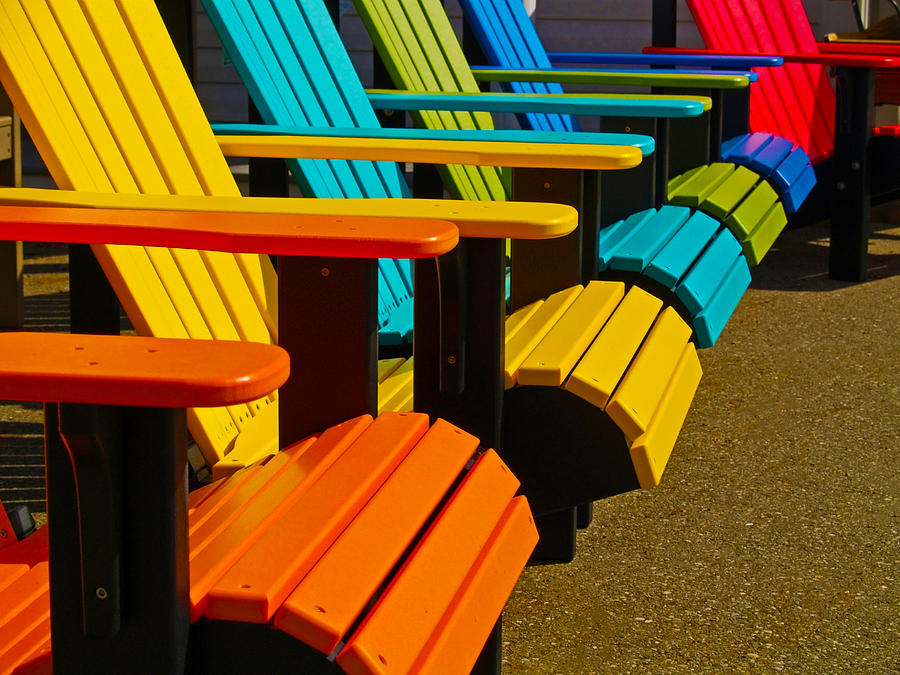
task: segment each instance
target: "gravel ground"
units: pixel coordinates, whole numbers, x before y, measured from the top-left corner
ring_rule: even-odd
[[[701,352],[704,376],[661,486],[595,503],[594,523],[580,535],[575,563],[527,568],[505,613],[505,671],[510,673],[705,672],[900,673],[900,480],[897,475],[900,441],[897,307],[900,300],[900,227],[879,227],[870,244],[870,282],[853,285],[827,280],[826,227],[786,232],[761,266],[753,270],[754,282],[715,348]],[[27,449],[16,452],[17,479],[0,478],[0,498],[41,503],[40,409],[0,404],[0,464],[18,442]],[[31,246],[26,272],[30,328],[64,330],[64,261],[58,248]],[[879,216],[900,223],[900,209]]]

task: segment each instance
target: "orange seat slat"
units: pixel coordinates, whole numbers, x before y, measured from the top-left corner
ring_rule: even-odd
[[[333,465],[261,535],[252,548],[228,570],[207,595],[205,613],[209,618],[234,620],[260,623],[269,621],[293,589],[385,480],[428,430],[427,415],[403,413],[388,413],[379,416]]]
[[[466,671],[473,666],[493,626],[489,620],[498,618],[538,540],[538,535],[526,498],[522,495],[512,501],[470,574],[454,599],[451,609],[445,614],[432,639],[411,670],[416,673],[447,673],[455,670]]]
[[[331,653],[404,552],[478,447],[479,440],[442,420],[437,421],[359,514],[285,601],[275,618],[274,625],[327,655]]]
[[[0,593],[29,571],[29,566],[24,564],[0,564]]]
[[[145,406],[180,407],[229,405],[259,398],[283,384],[289,374],[289,357],[283,349],[269,344],[229,341],[183,340],[156,338],[21,332],[0,334],[0,399],[27,401],[65,401],[69,402]]]
[[[0,673],[24,660],[50,638],[50,602],[48,586],[44,592],[30,603],[22,608],[12,619],[4,624],[0,630],[2,637],[0,641]]]
[[[256,465],[244,469],[224,479],[214,482],[219,487],[205,499],[190,513],[189,526],[189,533],[192,538],[207,522],[213,516],[238,495],[242,489],[246,489],[246,485],[254,480],[259,480],[258,475],[265,465]]]
[[[18,665],[14,671],[13,675],[53,675],[51,646],[49,639],[44,644],[40,646],[25,658],[22,663]]]
[[[346,673],[407,673],[444,615],[506,510],[520,484],[493,450],[481,456],[358,629],[348,640],[336,659]]]
[[[0,635],[5,635],[5,627],[7,623],[14,620],[16,615],[47,591],[49,587],[49,581],[48,572],[49,564],[45,562],[37,565],[20,577],[0,594]]]
[[[266,488],[291,461],[290,456],[279,454],[275,456],[249,479],[240,485],[228,499],[219,504],[217,509],[209,514],[202,524],[195,528],[189,526],[190,552],[191,559],[196,558],[214,538],[245,510],[252,501],[265,492]]]
[[[191,491],[188,496],[188,508],[193,511],[198,508],[201,504],[221,487],[224,481],[217,481],[202,486]]]
[[[231,565],[241,557],[265,531],[266,527],[281,513],[297,500],[372,423],[372,418],[366,415],[331,428],[308,444],[296,444],[273,458],[259,473],[263,472],[271,464],[282,468],[269,478],[264,489],[244,501],[240,510],[230,509],[227,518],[223,520],[215,535],[202,550],[192,551],[191,570],[191,619],[196,620],[203,614],[205,596]],[[219,518],[218,514],[208,522],[214,525]]]

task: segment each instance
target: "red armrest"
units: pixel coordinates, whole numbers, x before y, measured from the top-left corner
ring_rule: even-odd
[[[777,56],[783,58],[786,63],[807,63],[828,66],[844,66],[878,68],[900,68],[900,55],[894,56],[863,54],[849,54],[839,53],[829,54],[761,52],[740,52],[741,55],[764,56]],[[705,49],[691,49],[647,47],[642,50],[646,53],[677,54],[722,55],[726,53]]]

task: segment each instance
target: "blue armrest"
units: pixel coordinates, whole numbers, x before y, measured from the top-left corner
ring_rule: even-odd
[[[561,113],[576,115],[649,117],[695,117],[711,107],[711,101],[708,97],[630,96],[607,94],[571,94],[543,95],[496,93],[464,94],[445,94],[383,90],[368,90],[368,99],[375,109],[410,110],[481,111],[496,113],[524,113],[528,112]]]
[[[734,68],[741,69],[778,66],[783,65],[783,59],[777,56],[701,55],[678,55],[588,52],[557,52],[547,54],[551,62],[555,63],[655,65],[704,67],[725,69]]]
[[[399,138],[403,139],[475,141],[590,144],[597,145],[625,145],[639,148],[644,156],[651,154],[655,148],[654,138],[638,134],[504,130],[438,130],[403,128],[316,128],[279,125],[247,124],[212,124],[213,132],[219,135],[272,135],[317,136],[356,138]]]
[[[570,83],[603,84],[633,84],[622,80],[640,78],[641,82],[633,82],[641,86],[691,86],[713,88],[735,88],[757,80],[758,76],[750,70],[670,69],[625,68],[594,68],[588,69],[555,67],[551,68],[515,68],[492,66],[471,66],[476,81],[536,81]],[[697,77],[694,83],[678,85],[677,81],[689,77]],[[746,78],[747,82],[740,84],[738,78]],[[676,83],[671,82],[677,78]]]

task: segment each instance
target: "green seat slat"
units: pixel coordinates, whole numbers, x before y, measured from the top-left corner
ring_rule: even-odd
[[[757,187],[725,220],[726,223],[741,243],[748,239],[772,206],[778,199],[776,192],[767,181],[763,181]]]
[[[713,164],[693,170],[686,175],[674,188],[670,187],[668,193],[669,202],[676,205],[697,207],[704,201],[734,172],[734,165],[721,163],[713,163]]]
[[[758,264],[771,247],[778,236],[787,224],[787,216],[783,206],[780,202],[775,202],[761,218],[756,228],[748,239],[742,243],[748,262],[752,265]]]
[[[723,221],[751,191],[760,179],[759,175],[743,166],[738,166],[716,189],[711,192],[702,205],[702,209]]]

